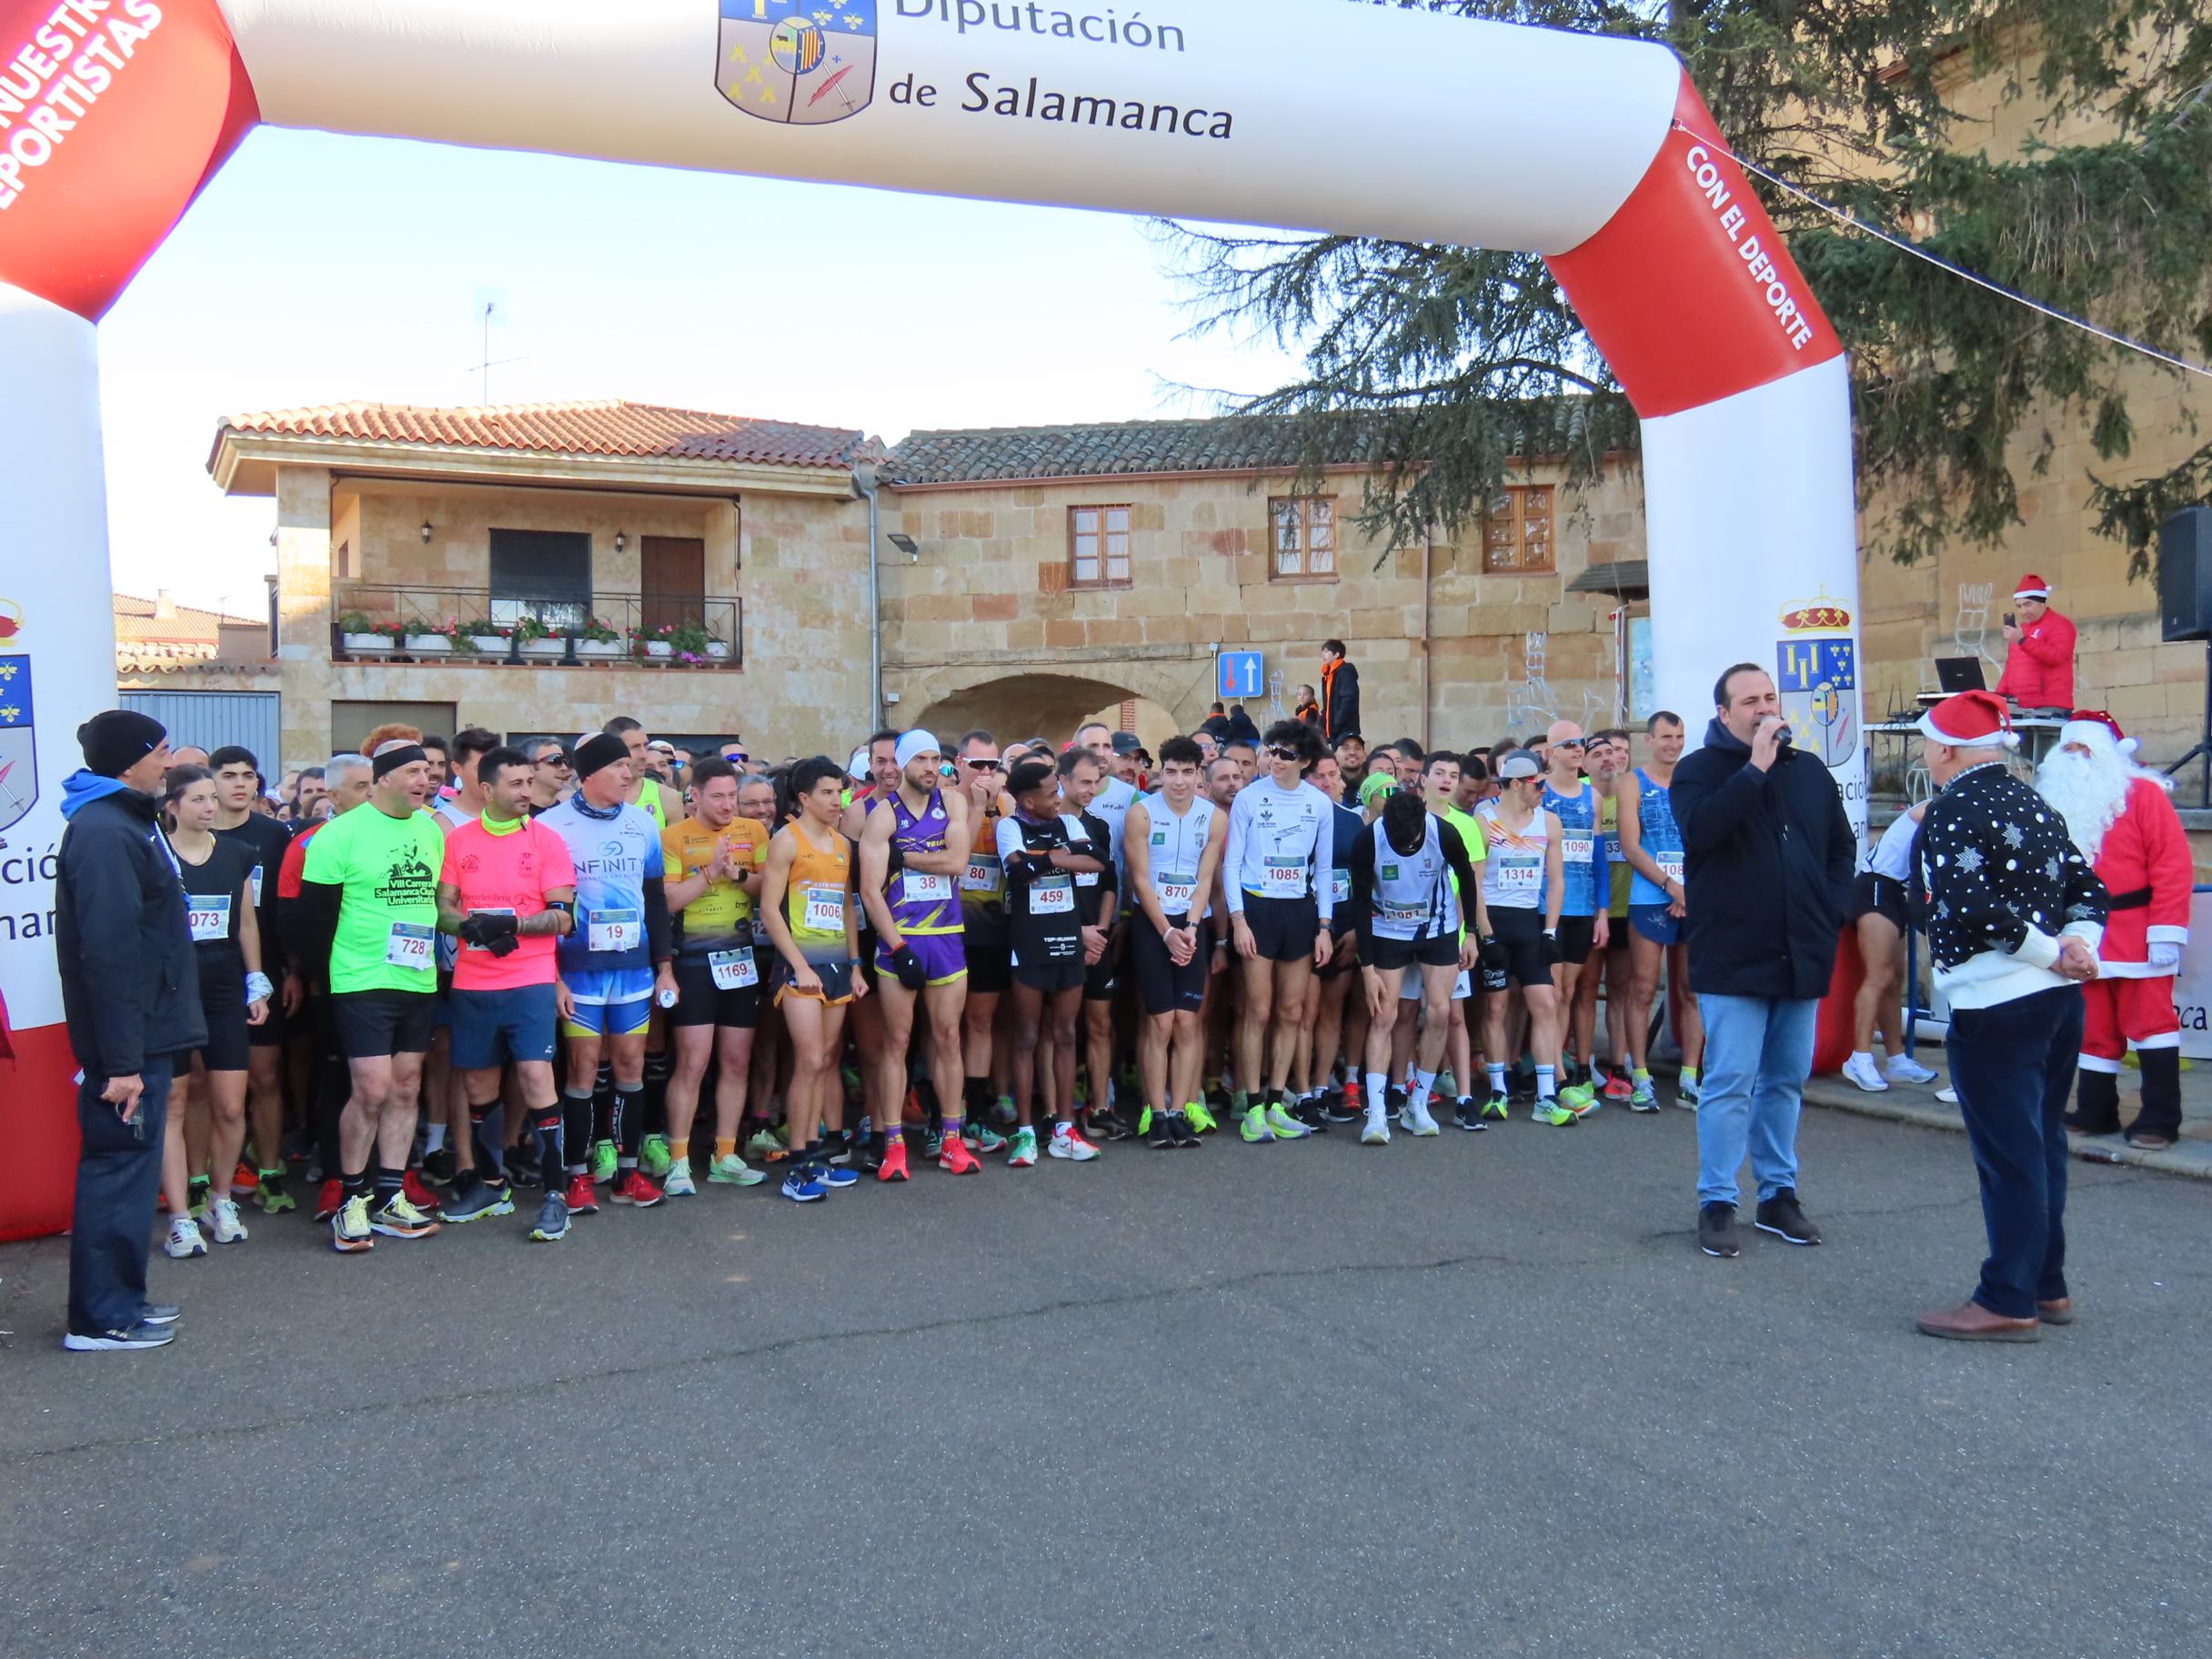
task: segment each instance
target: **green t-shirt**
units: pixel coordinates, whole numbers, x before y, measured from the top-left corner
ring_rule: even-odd
[[[1458,833],[1470,863],[1478,864],[1487,859],[1486,842],[1477,819],[1454,808],[1446,808],[1442,816]],[[1459,893],[1463,938],[1474,918],[1472,894]],[[1458,879],[1454,876],[1455,892]]]
[[[431,813],[419,811],[397,819],[367,802],[327,823],[308,843],[304,880],[343,889],[328,981],[334,993],[377,990],[436,992],[437,882],[444,854],[443,838]]]

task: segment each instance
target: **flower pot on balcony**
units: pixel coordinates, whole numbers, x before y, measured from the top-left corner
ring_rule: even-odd
[[[578,639],[577,643],[577,652],[579,659],[608,659],[618,658],[622,654],[620,640],[600,640]]]
[[[718,639],[709,639],[705,646],[704,654],[708,659],[716,661],[727,661],[732,653],[729,642]]]
[[[526,658],[547,659],[559,659],[565,654],[566,641],[558,636],[525,640],[520,647],[520,652]]]
[[[649,640],[643,642],[644,654],[649,658],[665,659],[673,656],[673,648],[670,642],[663,640]]]
[[[376,633],[357,633],[347,632],[341,635],[343,649],[350,654],[387,654],[393,649],[393,641],[387,636]]]
[[[409,634],[405,637],[405,649],[409,653],[417,656],[450,654],[453,643],[450,637],[439,634]]]
[[[478,653],[488,656],[504,656],[508,654],[509,644],[508,638],[494,635],[476,635],[468,637],[469,642]]]

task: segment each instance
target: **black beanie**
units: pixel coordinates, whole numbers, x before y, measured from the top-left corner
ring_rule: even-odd
[[[115,779],[156,749],[166,737],[166,728],[149,716],[129,709],[111,709],[96,715],[80,726],[76,734],[87,769],[97,775]]]
[[[578,779],[587,779],[604,767],[628,759],[628,748],[621,737],[601,732],[575,746],[570,759]]]

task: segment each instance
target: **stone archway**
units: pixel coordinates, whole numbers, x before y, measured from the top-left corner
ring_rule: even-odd
[[[949,746],[966,729],[990,729],[1002,742],[1035,735],[1063,741],[1080,722],[1104,707],[1129,698],[1144,699],[1169,711],[1181,729],[1188,730],[1204,717],[1212,688],[1211,661],[1182,659],[1153,662],[1062,664],[1002,660],[994,664],[940,668],[903,677],[901,711],[894,724],[926,728]]]

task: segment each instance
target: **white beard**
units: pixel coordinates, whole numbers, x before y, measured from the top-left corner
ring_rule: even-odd
[[[2115,764],[2056,748],[2036,769],[2036,789],[2062,815],[2074,842],[2093,866],[2104,838],[2123,811],[2135,769],[2124,762]]]

